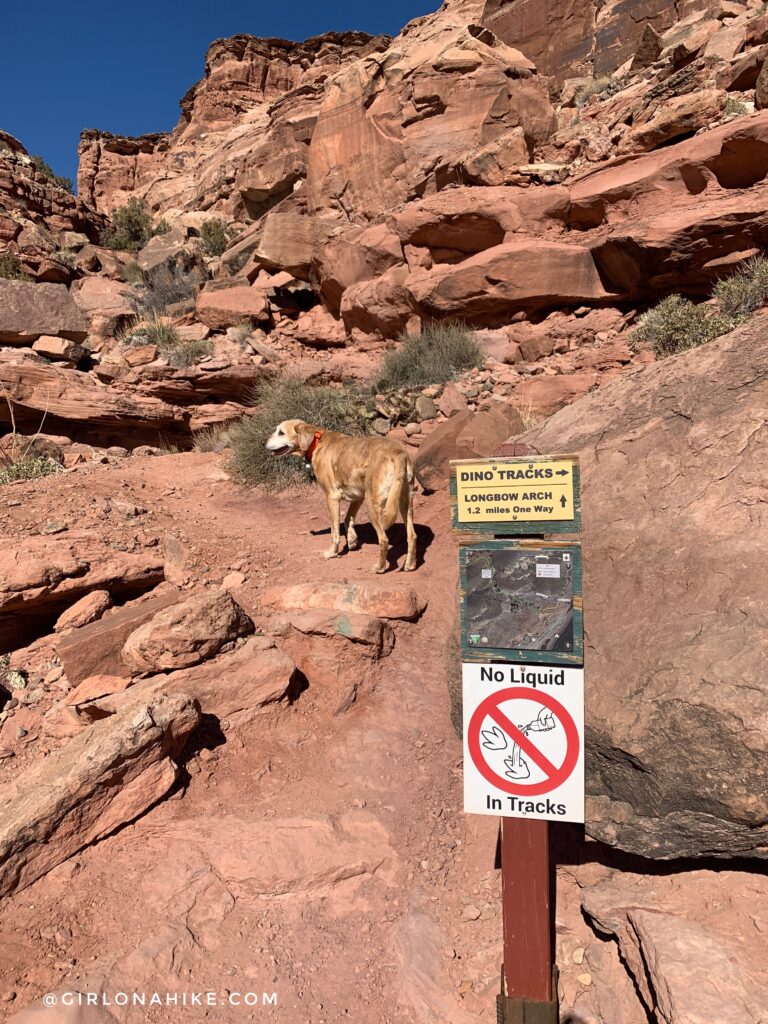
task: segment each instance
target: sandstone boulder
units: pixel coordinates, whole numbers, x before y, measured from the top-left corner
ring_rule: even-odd
[[[199,292],[196,302],[197,318],[212,330],[223,330],[244,322],[249,322],[254,326],[269,319],[269,302],[263,290],[244,281],[240,283],[235,282],[211,282]]]
[[[277,610],[329,609],[339,612],[359,613],[384,619],[399,619],[414,620],[425,610],[426,604],[411,586],[400,587],[372,584],[329,583],[325,584],[299,584],[287,586],[277,586],[270,588],[261,595],[261,603],[266,607]]]
[[[152,676],[134,683],[129,689],[115,686],[102,696],[94,697],[79,709],[87,718],[113,714],[155,698],[162,694],[189,694],[197,700],[203,714],[212,715],[228,726],[242,726],[252,721],[269,707],[299,691],[299,680],[293,660],[284,652],[276,649],[272,641],[255,635],[232,651],[220,655],[213,665],[201,664],[171,672]]]
[[[295,340],[309,347],[321,349],[336,347],[344,347],[347,343],[347,337],[343,323],[336,319],[322,306],[316,306],[298,317],[293,335]]]
[[[81,343],[88,335],[88,323],[64,285],[47,283],[39,284],[16,280],[0,279],[0,344],[28,345],[43,335],[58,337]]]
[[[129,636],[158,613],[179,601],[181,596],[175,589],[169,588],[165,593],[129,602],[121,608],[115,609],[97,621],[91,622],[59,637],[56,645],[57,653],[71,685],[76,686],[89,677],[119,677],[130,679],[132,672],[132,664],[125,661],[121,655],[122,647]]]
[[[768,108],[768,59],[763,64],[755,84],[755,105],[758,110],[763,110]]]
[[[764,413],[768,399],[768,318],[763,314],[732,333],[702,347],[643,368],[590,394],[523,437],[540,451],[581,454],[584,521],[585,608],[589,623],[587,662],[587,832],[602,841],[652,858],[768,856],[768,775],[766,751],[768,696],[758,685],[766,657],[765,576],[754,568],[765,558],[766,510]]]
[[[290,611],[276,617],[272,624],[272,630],[281,649],[287,652],[315,691],[317,700],[329,702],[331,711],[336,714],[347,710],[356,700],[361,691],[372,688],[376,685],[378,663],[389,655],[394,647],[395,635],[391,626],[381,618],[357,612],[337,612],[322,608]]]
[[[450,475],[450,461],[456,459],[490,456],[499,445],[512,434],[522,432],[524,428],[519,413],[511,404],[497,403],[490,409],[475,413],[469,411],[461,412],[436,427],[423,442],[414,461],[414,467],[418,480],[426,490],[434,491],[448,486]]]
[[[651,118],[643,123],[638,123],[620,144],[620,151],[625,153],[650,151],[680,136],[690,134],[720,118],[727,101],[725,90],[711,89],[682,95],[661,103]]]
[[[29,885],[82,848],[110,834],[121,825],[131,821],[164,796],[177,780],[177,767],[174,760],[200,719],[196,703],[189,696],[163,696],[141,707],[100,722],[25,771],[5,788],[0,820],[0,893],[4,895]]]
[[[689,871],[665,876],[646,876],[620,871],[593,887],[584,887],[582,899],[583,912],[601,936],[610,935],[618,945],[620,955],[641,995],[644,1005],[656,1007],[656,1018],[664,1021],[760,1024],[768,1001],[768,984],[763,970],[765,913],[768,885],[764,874],[744,872]]]
[[[95,590],[76,602],[60,615],[54,626],[56,633],[86,625],[100,618],[112,605],[112,600],[108,590]]]
[[[212,589],[192,596],[157,613],[147,622],[129,635],[122,649],[122,659],[136,671],[142,673],[165,671],[189,667],[214,656],[227,644],[254,631],[253,623],[227,590]]]
[[[0,647],[12,638],[18,647],[28,632],[35,629],[41,616],[50,616],[53,621],[69,606],[95,589],[108,590],[115,596],[127,597],[151,588],[162,580],[162,558],[155,551],[143,550],[135,553],[117,551],[95,532],[73,530],[65,533],[27,537],[21,547],[13,537],[0,540]]]
[[[455,383],[449,382],[445,386],[437,404],[439,411],[445,416],[449,418],[463,412],[467,411],[467,402],[464,396]]]
[[[93,333],[107,335],[113,334],[123,324],[136,316],[136,292],[127,284],[101,276],[90,276],[82,279],[73,286],[73,296],[78,306],[88,318]]]
[[[68,339],[43,335],[32,344],[33,351],[47,359],[57,362],[62,362],[74,367],[88,356],[88,349]]]
[[[604,301],[610,297],[589,249],[576,245],[532,239],[500,244],[454,265],[441,265],[430,271],[412,273],[404,285],[412,297],[417,311],[424,317],[447,317],[460,315],[470,321],[481,319],[489,324],[501,315],[506,316],[518,311],[532,311],[549,306]]]

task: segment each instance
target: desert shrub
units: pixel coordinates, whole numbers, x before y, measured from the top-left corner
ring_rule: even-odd
[[[458,322],[443,322],[426,325],[420,334],[405,337],[400,347],[387,354],[375,386],[380,391],[406,386],[423,386],[448,382],[458,373],[484,364],[484,356],[481,349],[465,325]]]
[[[123,279],[126,283],[134,285],[144,283],[144,275],[136,260],[132,260],[124,265],[122,273]]]
[[[203,453],[219,452],[228,446],[228,436],[229,424],[221,424],[213,426],[204,428],[194,433],[193,438],[193,446],[195,451]]]
[[[46,456],[35,455],[31,454],[22,454],[18,457],[9,461],[0,460],[0,486],[22,480],[32,480],[44,477],[61,471],[62,467],[58,462]]]
[[[5,279],[31,281],[31,276],[24,271],[21,263],[15,253],[8,251],[0,255],[0,278]]]
[[[575,98],[576,105],[580,107],[585,105],[593,95],[613,92],[616,88],[616,84],[611,76],[600,76],[591,79],[585,83],[576,91]]]
[[[155,345],[160,355],[167,359],[170,365],[177,368],[182,368],[194,365],[202,359],[212,354],[212,344],[208,341],[184,341],[174,326],[164,321],[159,316],[151,316],[143,326],[132,329],[128,344],[150,344]]]
[[[109,248],[126,251],[139,251],[156,233],[163,233],[162,228],[164,222],[160,222],[160,231],[153,227],[151,217],[145,201],[132,196],[125,205],[114,210],[110,219],[110,225],[102,232],[101,241],[103,245]]]
[[[229,339],[242,348],[246,345],[253,332],[252,324],[248,321],[244,321],[235,325],[228,330],[227,335]]]
[[[163,264],[144,276],[144,289],[136,300],[137,309],[146,315],[161,315],[168,306],[186,299],[193,299],[200,283],[199,275],[192,269],[186,270],[179,266]]]
[[[71,193],[73,192],[73,184],[72,179],[62,176],[56,175],[48,163],[40,155],[35,155],[31,157],[34,167],[41,173],[54,185]]]
[[[277,378],[263,381],[253,395],[254,412],[228,429],[228,436],[231,453],[229,468],[235,477],[247,485],[261,484],[276,490],[295,484],[308,483],[311,479],[301,458],[289,456],[278,458],[271,456],[264,447],[266,441],[279,423],[288,419],[300,419],[315,426],[350,434],[363,434],[368,432],[368,423],[360,395],[353,388],[334,388],[326,386],[312,386],[293,378]]]
[[[55,251],[52,255],[56,261],[71,269],[75,267],[75,252],[71,249],[62,248]]]
[[[201,239],[203,246],[207,253],[213,256],[220,256],[225,252],[229,244],[230,232],[226,224],[220,218],[211,218],[204,220],[201,226]]]
[[[713,293],[719,304],[722,313],[727,316],[739,318],[747,317],[765,304],[768,299],[768,259],[760,256],[751,260],[729,277],[718,282]]]
[[[749,108],[741,101],[737,100],[733,97],[729,97],[724,112],[725,116],[738,115],[743,115],[749,113]]]
[[[738,324],[739,320],[723,313],[714,313],[707,306],[697,304],[679,295],[670,295],[640,317],[638,326],[633,334],[632,341],[635,346],[639,343],[649,343],[658,357],[664,357],[702,345],[730,331]]]

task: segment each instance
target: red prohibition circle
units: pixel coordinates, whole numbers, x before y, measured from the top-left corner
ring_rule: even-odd
[[[551,792],[566,781],[573,771],[578,761],[580,746],[578,730],[569,712],[551,695],[522,687],[512,687],[492,694],[482,701],[473,714],[468,727],[468,748],[475,766],[486,781],[505,792],[516,796],[535,796]],[[509,699],[525,699],[541,703],[555,714],[563,726],[566,734],[566,754],[562,765],[544,780],[530,785],[512,782],[493,771],[484,758],[480,738],[481,727],[487,715],[495,720],[492,712]]]

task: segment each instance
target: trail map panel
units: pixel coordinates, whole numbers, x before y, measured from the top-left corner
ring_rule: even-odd
[[[531,661],[561,664],[580,664],[583,660],[583,629],[581,591],[581,555],[580,546],[528,541],[515,542],[502,540],[467,545],[460,548],[462,653],[466,661]]]
[[[531,665],[463,664],[464,735],[464,810],[469,813],[584,823],[584,674],[582,669]]]
[[[451,464],[452,527],[463,532],[480,532],[511,535],[578,532],[580,528],[579,457],[563,455],[475,460],[455,460]]]

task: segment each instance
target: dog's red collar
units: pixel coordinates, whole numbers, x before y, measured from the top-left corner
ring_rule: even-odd
[[[323,433],[322,431],[315,431],[311,442],[305,453],[305,458],[307,463],[311,464],[314,453]]]

